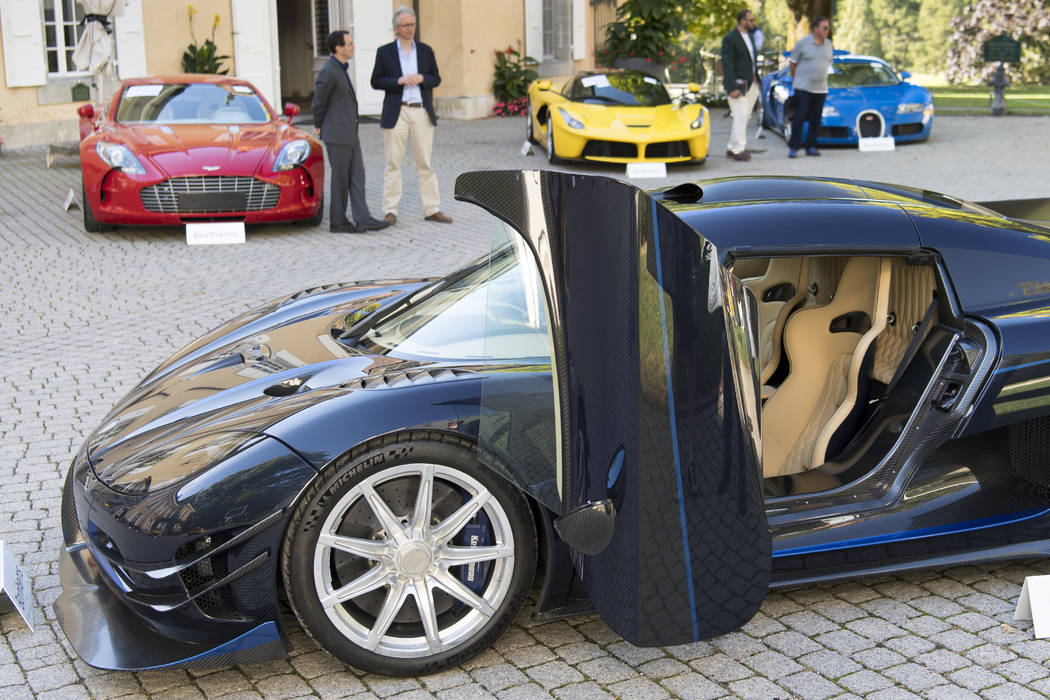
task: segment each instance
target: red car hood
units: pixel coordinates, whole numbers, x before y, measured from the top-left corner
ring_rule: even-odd
[[[286,128],[282,124],[269,123],[252,125],[130,125],[116,128],[125,144],[134,152],[150,160],[170,177],[213,173],[225,175],[253,175],[269,152],[276,151]]]

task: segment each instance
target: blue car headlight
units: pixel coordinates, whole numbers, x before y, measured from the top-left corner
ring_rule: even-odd
[[[697,118],[691,122],[690,127],[693,129],[698,129],[703,127],[705,123],[706,117],[706,109],[701,108]]]
[[[897,114],[905,114],[923,112],[926,105],[921,102],[909,102],[905,103],[899,103],[897,110]]]
[[[99,141],[96,145],[96,153],[106,164],[113,168],[117,168],[128,174],[145,174],[145,169],[143,165],[129,149],[123,145]]]
[[[570,128],[581,130],[585,128],[583,122],[572,116],[569,112],[558,106],[558,110],[562,117]]]
[[[834,106],[825,104],[822,110],[822,118],[833,117],[837,117],[841,115]]]
[[[281,172],[290,170],[302,164],[306,159],[310,152],[310,145],[308,141],[304,139],[299,139],[285,144],[279,152],[274,164],[274,172]]]

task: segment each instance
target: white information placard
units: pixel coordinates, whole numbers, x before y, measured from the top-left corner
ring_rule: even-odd
[[[528,156],[533,154],[532,144],[528,140],[524,141],[519,153],[523,157]]]
[[[861,151],[893,151],[895,148],[895,139],[891,136],[886,137],[862,137],[858,139],[858,149]]]
[[[1026,576],[1013,617],[1014,620],[1033,620],[1035,638],[1045,638],[1050,637],[1050,575]]]
[[[629,163],[626,167],[626,176],[628,179],[645,178],[664,178],[667,176],[665,163]]]
[[[188,245],[245,244],[245,222],[203,222],[186,224],[186,241]]]
[[[31,631],[33,630],[34,618],[34,600],[31,588],[31,582],[21,569],[15,560],[13,555],[4,542],[0,540],[0,588],[9,598]]]

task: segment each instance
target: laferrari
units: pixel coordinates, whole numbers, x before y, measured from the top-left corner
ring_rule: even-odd
[[[461,174],[455,196],[491,214],[490,253],[446,277],[329,284],[283,296],[218,327],[168,358],[118,403],[73,457],[62,498],[61,593],[53,608],[72,647],[89,665],[117,670],[222,665],[281,657],[289,647],[278,601],[285,598],[302,628],[326,650],[353,667],[384,674],[427,674],[464,661],[488,647],[515,618],[538,575],[537,617],[595,610],[624,640],[637,645],[670,645],[706,639],[737,629],[754,615],[770,589],[869,575],[1050,555],[1050,227],[1047,201],[974,204],[920,189],[853,180],[759,176],[710,180],[647,191],[604,177],[541,171],[494,171]]]
[[[700,86],[693,85],[684,98],[673,101],[661,80],[641,71],[585,71],[574,76],[558,90],[547,80],[536,80],[529,86],[526,137],[528,141],[544,144],[548,161],[553,164],[566,160],[581,160],[610,163],[677,162],[703,162],[709,153],[710,121],[708,110],[695,98]]]
[[[212,221],[242,221],[249,223],[296,221],[318,226],[323,216],[324,162],[320,143],[311,135],[291,125],[291,119],[298,114],[298,106],[288,103],[281,118],[249,82],[224,76],[178,75],[125,80],[107,105],[97,108],[89,103],[78,108],[81,142],[82,194],[84,226],[88,232],[99,232],[116,225],[173,225]]]

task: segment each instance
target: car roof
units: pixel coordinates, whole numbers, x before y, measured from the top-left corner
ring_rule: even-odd
[[[672,212],[723,251],[744,250],[786,251],[803,247],[807,249],[889,251],[920,250],[919,237],[907,211],[926,210],[948,216],[958,213],[995,215],[964,200],[917,188],[854,179],[780,176],[741,176],[703,180],[648,192]]]
[[[236,84],[254,87],[249,81],[233,77],[222,75],[198,74],[164,74],[166,75],[145,76],[127,79],[123,81],[123,85],[164,84],[202,83],[219,84]]]

